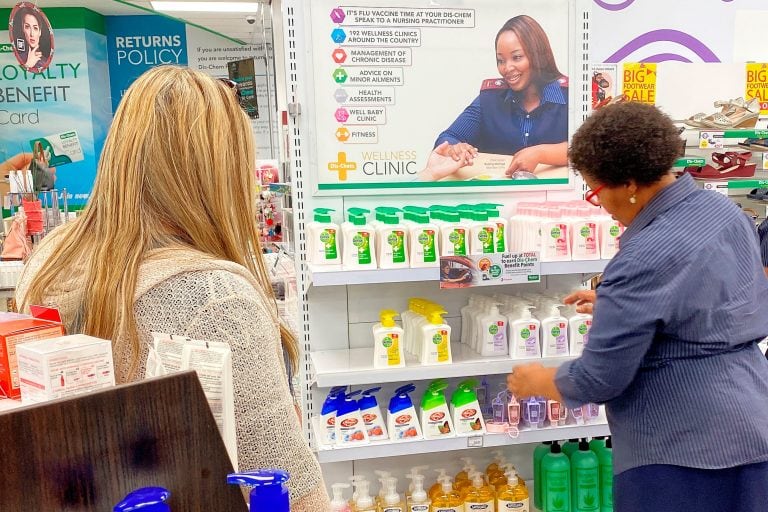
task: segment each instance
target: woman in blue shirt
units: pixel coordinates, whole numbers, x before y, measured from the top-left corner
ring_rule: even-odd
[[[679,152],[679,139],[672,121],[655,108],[633,102],[605,107],[587,120],[573,137],[570,160],[592,190],[587,196],[626,226],[619,252],[607,266],[597,292],[578,292],[565,300],[587,310],[594,301],[593,326],[582,356],[553,370],[537,364],[516,367],[508,379],[510,390],[520,397],[544,395],[573,407],[588,403],[605,404],[614,443],[615,512],[763,512],[768,509],[768,362],[757,346],[768,333],[768,285],[750,220],[727,197],[700,189],[689,175],[676,179],[669,171]]]
[[[497,69],[502,78],[485,80],[478,96],[453,123],[450,127],[438,136],[434,151],[438,155],[452,158],[457,165],[453,171],[472,162],[478,152],[496,154],[515,155],[507,172],[508,176],[517,171],[534,171],[539,164],[562,166],[567,165],[568,116],[568,80],[558,69],[548,38],[542,27],[532,17],[521,15],[508,20],[497,34],[495,41]],[[441,179],[452,172],[434,172],[435,176],[423,175],[422,179]]]

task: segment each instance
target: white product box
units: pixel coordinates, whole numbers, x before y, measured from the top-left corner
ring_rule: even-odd
[[[21,396],[23,404],[39,403],[51,400],[90,392],[115,385],[113,357],[110,341],[80,334],[29,342],[17,346]]]

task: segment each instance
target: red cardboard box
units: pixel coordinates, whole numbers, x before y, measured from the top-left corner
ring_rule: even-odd
[[[20,386],[17,362],[16,345],[31,341],[59,337],[66,333],[61,323],[38,319],[30,317],[24,318],[17,318],[21,315],[0,315],[0,397],[15,398],[20,398]]]

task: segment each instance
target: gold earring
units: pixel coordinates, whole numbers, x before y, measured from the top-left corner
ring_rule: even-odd
[[[636,196],[634,195],[633,195],[629,198],[629,202],[632,204],[636,204],[637,202]]]

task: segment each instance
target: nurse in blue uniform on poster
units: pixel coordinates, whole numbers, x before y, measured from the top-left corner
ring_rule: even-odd
[[[435,166],[432,170],[442,170],[421,179],[441,179],[462,167],[471,164],[478,152],[494,154],[515,155],[506,174],[510,176],[517,171],[534,172],[538,165],[567,166],[568,114],[568,79],[558,69],[548,37],[539,23],[529,16],[521,15],[508,20],[497,34],[495,42],[497,67],[501,78],[484,80],[478,96],[448,128],[438,136],[431,160],[453,159],[455,166]]]

